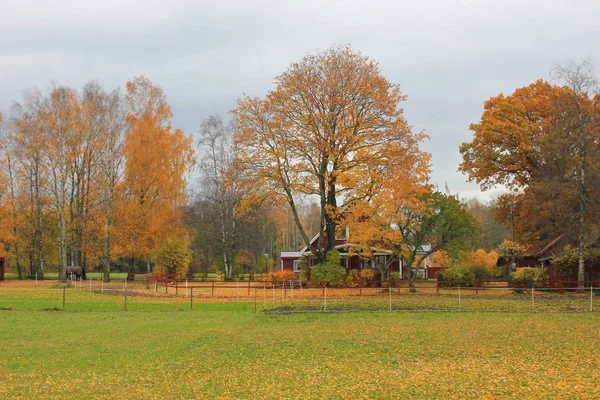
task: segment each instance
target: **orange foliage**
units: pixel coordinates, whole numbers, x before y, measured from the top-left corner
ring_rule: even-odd
[[[331,48],[315,55],[308,55],[299,62],[291,64],[288,70],[276,78],[276,88],[263,99],[246,96],[238,100],[237,107],[233,112],[236,124],[235,142],[238,150],[237,173],[240,185],[248,191],[247,202],[264,200],[288,202],[304,244],[308,245],[310,238],[297,213],[297,202],[302,196],[315,195],[319,197],[320,213],[318,232],[326,231],[327,243],[320,243],[314,253],[324,262],[326,250],[333,248],[336,229],[342,212],[336,201],[343,194],[345,206],[357,206],[360,201],[368,201],[384,190],[391,192],[383,197],[389,198],[397,188],[404,192],[418,181],[426,178],[429,156],[419,150],[418,145],[426,136],[422,133],[413,133],[405,120],[400,105],[405,99],[398,86],[384,78],[377,63],[347,46]]]
[[[487,252],[483,249],[478,249],[474,251],[462,252],[459,257],[462,261],[472,265],[476,265],[485,267],[490,268],[496,265],[499,256],[497,252],[493,251]]]
[[[299,279],[296,273],[292,271],[288,270],[284,270],[280,271],[270,272],[270,276],[273,282],[282,282],[295,280]]]
[[[243,249],[239,251],[234,260],[235,263],[239,265],[246,266],[251,266],[256,264],[256,260],[254,254],[247,249]]]
[[[432,265],[437,267],[439,266],[443,266],[447,267],[450,266],[451,262],[451,258],[446,251],[442,250],[435,252],[432,256]]]
[[[123,153],[126,158],[124,183],[120,189],[122,196],[118,204],[116,223],[120,240],[120,252],[124,255],[141,258],[146,256],[163,240],[168,237],[181,237],[187,235],[182,220],[182,207],[186,202],[185,190],[186,184],[185,175],[191,167],[193,151],[191,138],[185,136],[181,130],[172,131],[168,121],[172,113],[159,87],[154,85],[144,77],[139,77],[127,83],[127,98],[131,112],[127,117],[128,128],[123,147]]]

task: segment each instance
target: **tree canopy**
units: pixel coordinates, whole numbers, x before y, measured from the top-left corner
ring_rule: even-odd
[[[419,144],[426,136],[422,133],[413,133],[405,120],[400,105],[405,99],[398,85],[391,83],[383,77],[377,63],[349,47],[332,47],[320,53],[306,56],[299,62],[291,64],[288,70],[275,79],[275,88],[262,99],[248,96],[239,99],[233,114],[236,125],[235,139],[238,155],[237,163],[239,183],[249,189],[248,201],[287,201],[304,242],[308,246],[310,233],[302,226],[297,208],[298,201],[304,196],[318,196],[320,209],[320,232],[327,233],[320,236],[315,254],[324,262],[326,252],[333,248],[336,229],[340,216],[339,202],[350,204],[357,200],[370,200],[397,176],[402,176],[413,184],[425,180],[429,165],[429,156],[418,148]]]
[[[577,244],[581,262],[579,276],[583,281],[584,271],[584,249],[597,239],[600,209],[600,97],[597,93],[597,81],[590,61],[555,68],[555,74],[559,85],[540,80],[526,87],[517,89],[511,96],[498,95],[486,101],[480,122],[470,125],[475,134],[472,143],[463,143],[460,148],[463,158],[460,170],[469,175],[469,180],[479,183],[484,190],[498,183],[520,191],[515,199],[520,218],[515,219],[515,224],[522,224],[522,228],[515,230],[527,232],[528,236],[517,239],[538,244],[564,233],[572,237]]]

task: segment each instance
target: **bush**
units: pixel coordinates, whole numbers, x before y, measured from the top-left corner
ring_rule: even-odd
[[[156,262],[156,266],[154,271],[158,274],[157,269],[168,274],[177,274],[179,278],[184,278],[188,276],[190,271],[189,267],[192,260],[192,252],[184,241],[179,238],[169,238],[164,242],[154,251],[154,259]]]
[[[471,280],[472,281],[476,279],[475,272],[469,268],[464,266],[458,266],[456,267],[451,267],[437,273],[436,278],[440,281],[439,286],[472,286]],[[467,281],[469,282],[462,282]]]
[[[511,274],[511,280],[513,280],[515,285],[527,288],[528,287],[540,287],[545,286],[545,282],[537,282],[540,281],[547,281],[547,274],[543,268],[519,268]],[[525,281],[521,283],[517,281]]]
[[[373,280],[375,276],[375,271],[372,269],[362,269],[364,270],[360,270],[360,277],[361,279],[369,281],[369,280]]]
[[[338,251],[334,249],[327,253],[326,262],[319,264],[312,269],[311,274],[311,279],[318,281],[327,281],[327,286],[342,286],[346,276],[346,272],[345,268],[341,266],[340,262],[341,258]]]
[[[276,283],[279,282],[284,282],[289,281],[298,280],[297,274],[293,271],[289,270],[283,270],[281,271],[276,271],[271,273],[270,276],[272,281]]]
[[[390,284],[392,287],[396,287],[399,286],[399,281],[401,280],[400,273],[398,272],[393,272],[389,274],[389,278]]]
[[[350,287],[357,287],[361,279],[360,276],[360,270],[356,269],[352,269],[349,273],[345,280],[346,281],[346,285]]]
[[[559,280],[577,280],[578,264],[578,254],[576,250],[560,256],[552,258],[552,264],[555,269],[555,278]],[[594,249],[587,249],[584,256],[585,266],[585,280],[600,280],[600,249]]]
[[[491,266],[490,268],[484,266],[480,264],[467,264],[462,266],[462,268],[464,268],[474,273],[475,277],[475,279],[480,280],[487,280],[491,279],[492,275],[492,270]]]

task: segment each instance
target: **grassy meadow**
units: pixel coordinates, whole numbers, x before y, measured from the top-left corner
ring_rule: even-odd
[[[508,398],[600,398],[600,362],[597,356],[600,349],[600,315],[596,313],[473,312],[437,311],[410,312],[276,313],[277,308],[254,312],[251,302],[199,299],[191,312],[187,298],[133,297],[128,300],[128,311],[123,311],[124,299],[117,295],[103,295],[67,288],[69,302],[65,311],[57,310],[62,291],[48,284],[36,291],[0,286],[0,339],[4,345],[0,357],[0,398],[265,398]]]

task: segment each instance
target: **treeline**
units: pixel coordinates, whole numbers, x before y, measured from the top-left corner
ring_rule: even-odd
[[[322,232],[312,253],[316,263],[326,263],[328,254],[340,247],[335,238],[349,229],[352,244],[344,250],[372,262],[382,276],[387,276],[391,263],[404,259],[410,280],[430,255],[443,250],[455,260],[472,249],[534,249],[562,234],[569,236],[578,250],[578,277],[584,277],[585,249],[598,243],[600,228],[600,99],[596,77],[590,62],[556,68],[557,84],[540,80],[508,96],[500,95],[486,101],[481,121],[470,126],[475,138],[459,148],[463,158],[460,170],[485,189],[500,184],[515,190],[487,204],[437,191],[429,181],[430,155],[419,147],[427,137],[426,132],[413,132],[400,107],[407,97],[383,76],[377,63],[346,45],[305,57],[276,78],[274,88],[262,98],[247,96],[239,98],[230,123],[215,115],[200,121],[197,140],[170,126],[171,110],[161,89],[141,76],[126,83],[126,92],[104,90],[98,82],[90,82],[79,90],[54,84],[47,92],[28,91],[1,123],[1,159],[0,237],[7,259],[21,277],[58,269],[62,276],[67,264],[91,268],[102,267],[106,281],[115,261],[147,270],[158,260],[161,273],[223,272],[225,278],[275,269],[280,250],[296,250],[308,244],[315,233]],[[199,189],[192,193],[186,187],[191,176],[200,176]]]
[[[8,261],[14,265],[19,277],[36,275],[41,278],[50,269],[57,270],[63,277],[66,265],[80,265],[85,268],[102,265],[108,281],[111,262],[118,258],[128,259],[132,268],[134,259],[149,261],[151,252],[167,237],[177,237],[184,241],[190,241],[182,219],[186,199],[186,176],[193,162],[192,140],[180,130],[173,130],[170,125],[171,111],[162,90],[142,76],[127,82],[125,95],[118,90],[107,91],[98,82],[89,82],[80,90],[55,84],[45,93],[38,90],[27,90],[22,101],[13,105],[10,115],[2,121],[2,157],[1,238]]]

